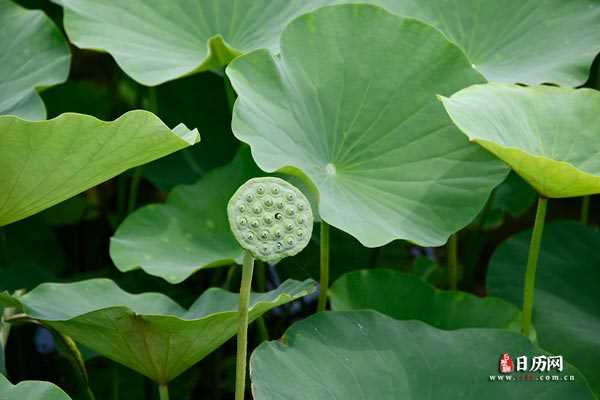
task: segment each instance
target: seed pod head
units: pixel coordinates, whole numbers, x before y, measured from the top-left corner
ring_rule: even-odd
[[[233,234],[243,248],[249,251],[255,258],[268,262],[275,262],[285,257],[294,255],[301,251],[308,243],[311,236],[313,224],[313,217],[310,205],[305,196],[296,187],[281,179],[272,177],[252,178],[242,185],[234,194],[228,203],[228,217]]]

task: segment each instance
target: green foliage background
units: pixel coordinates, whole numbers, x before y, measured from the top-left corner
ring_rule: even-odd
[[[126,74],[109,53],[87,50],[71,45],[71,68],[66,82],[39,91],[50,120],[66,112],[84,113],[109,122],[127,112],[138,108],[156,114],[170,129],[181,123],[200,132],[202,142],[144,165],[133,168],[35,215],[0,227],[0,291],[31,290],[42,282],[73,282],[91,278],[109,278],[130,293],[155,292],[165,294],[187,309],[207,288],[218,287],[236,292],[240,282],[239,251],[229,237],[228,226],[210,226],[210,217],[222,212],[218,207],[230,196],[229,187],[236,187],[250,177],[265,174],[254,163],[247,144],[240,142],[232,132],[233,104],[237,95],[222,66],[205,62],[202,73],[171,75],[168,82],[149,72],[138,76],[159,85],[147,88]],[[521,270],[508,280],[498,269],[515,261],[525,266],[523,231],[530,229],[535,213],[536,192],[514,171],[494,190],[475,220],[457,234],[460,266],[460,291],[468,293],[440,292],[448,288],[448,246],[424,247],[408,241],[396,240],[379,247],[367,248],[347,232],[331,228],[331,283],[339,279],[332,287],[331,306],[336,310],[371,308],[400,320],[415,319],[448,330],[467,327],[492,328],[518,331],[520,292],[510,285],[520,282]],[[550,353],[567,355],[568,361],[581,371],[596,394],[600,393],[600,362],[585,356],[597,353],[600,301],[586,277],[598,277],[594,243],[600,235],[595,227],[600,223],[600,204],[593,195],[590,202],[588,228],[576,223],[557,222],[563,231],[584,239],[584,243],[561,236],[551,227],[556,247],[562,243],[570,257],[583,259],[576,279],[567,279],[566,305],[548,295],[541,301],[558,312],[565,311],[565,317],[541,317],[532,340]],[[38,325],[13,323],[6,348],[0,355],[0,371],[13,381],[38,380],[54,382],[74,399],[87,399],[86,390],[59,339]],[[234,342],[230,340],[171,382],[171,399],[233,399],[235,352]],[[159,399],[154,382],[82,346],[82,354],[96,399]],[[257,291],[271,290],[287,279],[319,279],[319,232],[317,228],[310,243],[298,256],[283,260],[276,268],[258,264],[254,286]],[[280,338],[293,323],[311,315],[317,305],[314,295],[279,307],[264,316],[264,323],[250,326],[250,352],[264,342],[264,325],[271,339]],[[581,219],[581,198],[553,199],[547,221]],[[62,6],[42,0],[19,0],[23,7],[43,10],[64,33]],[[585,83],[557,74],[569,84],[600,90],[600,61],[596,58]],[[555,247],[548,245],[541,259],[557,271],[570,268],[569,261],[555,262],[552,253]],[[192,256],[185,255],[187,227],[203,243]],[[390,302],[380,296],[385,285],[397,281],[407,292],[389,290],[389,296],[403,296]],[[561,289],[558,284],[543,274],[541,286],[545,292]],[[189,226],[172,228],[167,221],[174,216],[190,222]],[[163,239],[160,246],[135,236],[140,232]],[[287,174],[293,180],[310,196],[311,185]],[[571,306],[585,314],[583,322],[568,314]],[[486,48],[471,47],[473,57],[486,57]],[[504,70],[493,66],[483,71],[503,77]],[[573,336],[580,335],[578,348],[567,347]],[[136,242],[134,248],[119,248],[119,241]],[[254,360],[258,368],[270,362],[268,357]],[[538,83],[535,70],[522,77]],[[461,306],[474,312],[455,324],[463,315]],[[562,324],[583,324],[580,330],[565,328]],[[262,344],[261,353],[267,354],[268,348],[277,344]],[[173,275],[168,269],[182,265],[186,266]],[[441,305],[430,299],[444,296],[449,293]],[[144,257],[149,249],[154,250],[152,262]],[[263,157],[254,153],[255,160],[271,163]],[[265,62],[264,55],[256,55],[258,62]],[[369,295],[368,284],[378,289]],[[385,244],[385,238],[368,244]],[[316,320],[315,326],[332,322]],[[585,298],[578,305],[578,292]],[[190,64],[190,71],[202,63]]]

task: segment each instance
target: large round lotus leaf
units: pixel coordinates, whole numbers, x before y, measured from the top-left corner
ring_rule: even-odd
[[[12,385],[6,378],[6,377],[0,374],[0,399],[5,400],[72,400],[65,392],[63,392],[60,388],[49,382],[37,381],[23,381],[16,385]]]
[[[61,83],[67,79],[70,63],[70,53],[69,48],[61,33],[53,23],[42,11],[25,9],[9,0],[2,0],[0,4],[0,114],[9,114],[32,120],[44,119],[47,115],[44,105],[35,89]]]
[[[458,132],[435,97],[437,93],[452,93],[468,85],[482,81],[482,77],[473,69],[460,49],[447,41],[439,31],[421,22],[393,15],[380,8],[366,5],[346,5],[323,8],[295,19],[283,32],[281,40],[281,55],[273,58],[266,50],[259,50],[237,58],[227,67],[227,73],[239,96],[235,105],[232,127],[236,137],[251,145],[254,159],[263,170],[274,171],[290,165],[302,170],[317,187],[320,195],[320,216],[326,222],[351,234],[368,247],[379,246],[396,239],[405,239],[427,246],[443,244],[449,235],[470,223],[483,206],[493,187],[502,181],[508,171],[504,166]]]
[[[552,371],[559,375],[573,375],[576,381],[560,382],[491,382],[489,378],[498,376],[499,359],[504,352],[515,358],[525,354],[528,358],[549,354],[529,343],[527,339],[516,333],[491,329],[464,329],[453,331],[439,330],[419,321],[398,321],[373,311],[319,313],[293,325],[280,341],[264,343],[254,351],[250,364],[254,400],[326,400],[399,399],[408,400],[437,399],[460,400],[537,398],[562,400],[568,398],[581,400],[594,398],[580,372],[568,364],[562,372]],[[536,373],[514,372],[514,378]]]
[[[476,142],[507,163],[542,195],[546,197],[570,197],[600,193],[600,118],[600,92],[590,89],[571,89],[546,86],[528,87],[494,84],[472,86],[442,100],[448,113],[455,123],[471,140]]]
[[[436,289],[416,276],[389,269],[373,269],[352,272],[345,274],[334,283],[328,292],[331,302],[332,309],[342,311],[349,310],[372,309],[397,319],[406,320],[420,320],[438,328],[448,330],[473,327],[508,329],[519,333],[521,318],[521,314],[518,308],[503,300],[491,297],[481,298],[471,294],[457,291],[443,291]]]
[[[242,249],[231,233],[227,215],[227,203],[237,188],[249,179],[262,174],[252,160],[249,149],[243,147],[232,162],[226,166],[218,168],[206,174],[194,185],[178,186],[172,191],[165,204],[154,204],[146,206],[129,215],[119,227],[115,235],[111,240],[110,253],[112,260],[121,271],[128,271],[139,268],[152,275],[159,276],[172,283],[180,283],[198,270],[204,268],[230,264],[241,260]]]
[[[181,124],[172,131],[151,113],[144,111],[132,111],[111,122],[105,122],[86,115],[67,113],[48,121],[30,122],[11,116],[0,116],[0,226],[22,219],[75,195],[130,168],[156,159],[193,144],[200,139],[196,130],[190,131]]]
[[[216,288],[211,288],[198,298],[187,311],[169,298],[159,293],[129,294],[108,279],[93,279],[69,284],[58,284],[44,283],[29,293],[11,300],[20,302],[22,311],[32,318],[38,320],[102,355],[131,368],[160,383],[166,383],[187,369],[235,335],[238,323],[239,295]],[[313,280],[301,282],[288,280],[275,290],[260,294],[252,294],[249,312],[250,322],[271,309],[311,293],[316,288]],[[8,306],[12,303],[2,295],[0,302]]]
[[[125,72],[142,84],[154,85],[195,72],[223,66],[242,52],[253,49],[274,46],[283,27],[294,17],[327,1],[323,0],[302,0],[282,1],[262,0],[146,0],[111,0],[99,2],[95,0],[53,0],[65,8],[64,24],[70,39],[78,46],[85,48],[104,49],[110,53]]]
[[[586,226],[573,221],[562,221],[548,224],[544,230],[536,277],[535,298],[533,318],[540,347],[557,354],[562,354],[585,375],[596,393],[600,395],[600,292],[598,288],[600,280],[600,233],[597,228]],[[487,284],[489,293],[507,300],[521,308],[522,302],[523,282],[531,231],[526,231],[513,236],[500,245],[493,255],[488,269]]]
[[[600,3],[596,0],[546,0],[542,1],[528,0],[462,0],[458,1],[438,0],[369,0],[400,14],[417,18],[429,23],[439,29],[451,40],[462,48],[474,65],[489,81],[534,84],[550,82],[565,86],[579,86],[587,80],[592,62],[600,50]]]
[[[159,0],[111,0],[100,2],[93,0],[53,0],[65,7],[65,27],[71,40],[79,47],[108,50],[130,76],[144,84],[153,85],[198,71],[225,65],[235,56],[259,48],[267,48],[277,52],[279,35],[287,23],[294,17],[322,6],[344,3],[368,3],[377,4],[401,15],[415,17],[433,25],[464,50],[479,71],[490,80],[513,83],[520,82],[529,84],[547,82],[573,86],[583,83],[587,78],[592,61],[600,49],[600,6],[596,0],[557,0],[533,1],[513,0],[466,0],[462,1],[428,0],[173,0],[166,2]]]

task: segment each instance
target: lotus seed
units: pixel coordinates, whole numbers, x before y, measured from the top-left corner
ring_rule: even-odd
[[[299,190],[288,183],[278,178],[267,177],[251,179],[239,188],[229,201],[228,214],[232,232],[241,245],[255,257],[268,262],[276,262],[282,258],[296,254],[305,247],[310,239],[313,218],[312,211],[306,198]],[[301,228],[296,221],[300,221]]]

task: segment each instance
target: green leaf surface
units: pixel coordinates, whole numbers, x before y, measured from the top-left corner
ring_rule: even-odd
[[[472,86],[442,100],[447,111],[457,126],[473,141],[478,143],[508,164],[544,197],[572,197],[600,193],[600,142],[598,138],[600,131],[600,92],[590,89],[572,89],[543,86],[525,88],[518,86],[494,84]]]
[[[129,215],[119,227],[111,240],[110,251],[112,260],[121,271],[128,271],[139,268],[152,275],[159,276],[172,283],[180,283],[199,269],[230,264],[241,261],[242,249],[231,232],[227,216],[227,203],[238,187],[249,179],[263,174],[253,162],[248,148],[242,148],[231,163],[207,173],[195,184],[175,187],[168,198],[166,204],[152,204],[144,207]]]
[[[38,94],[36,89],[57,84],[66,80],[68,75],[71,57],[68,45],[59,30],[54,24],[42,11],[25,9],[9,0],[1,0],[0,8],[0,115],[15,115],[25,119],[37,120],[46,118],[46,112],[44,104]]]
[[[439,0],[293,0],[281,1],[259,0],[171,0],[168,4],[160,0],[110,0],[100,3],[93,0],[53,0],[65,7],[65,28],[71,40],[79,47],[105,50],[112,54],[126,73],[143,84],[153,85],[203,70],[219,68],[236,56],[260,48],[266,48],[275,52],[279,50],[279,37],[286,24],[295,17],[323,6],[344,3],[369,3],[381,6],[400,15],[417,18],[434,26],[465,51],[476,68],[490,80],[511,83],[521,82],[531,84],[549,82],[575,87],[586,80],[593,60],[600,49],[600,6],[596,0],[506,0],[501,3],[494,0],[443,1]]]
[[[536,276],[535,299],[533,314],[533,321],[537,331],[538,340],[541,347],[557,354],[562,354],[585,375],[596,394],[600,394],[600,293],[597,288],[600,281],[600,256],[597,251],[600,246],[600,233],[597,228],[586,226],[573,221],[561,221],[547,224],[544,229]],[[514,235],[500,245],[493,255],[488,269],[487,286],[490,294],[503,298],[520,307],[522,303],[524,274],[531,231],[526,231]]]
[[[25,381],[21,382],[16,385],[12,385],[6,378],[5,376],[0,374],[0,399],[5,400],[72,400],[69,396],[57,386],[49,382],[39,381]]]
[[[419,321],[398,321],[373,311],[319,313],[293,325],[281,340],[262,344],[252,354],[250,367],[254,400],[284,399],[288,400],[371,399],[462,399],[517,399],[532,398],[555,399],[594,399],[582,375],[573,367],[566,365],[563,374],[575,375],[575,382],[490,382],[490,376],[498,375],[499,358],[504,352],[516,357],[524,354],[529,357],[548,354],[534,346],[525,338],[515,333],[491,329],[464,329],[453,331],[439,330]]]
[[[593,60],[600,50],[600,30],[596,29],[600,22],[600,3],[596,0],[543,0],[462,0],[458,1],[436,0],[370,0],[402,15],[410,16],[427,22],[439,29],[452,41],[464,50],[476,69],[482,73],[489,81],[511,83],[537,84],[550,82],[565,86],[579,86],[587,80]]]
[[[251,145],[254,158],[261,169],[271,172],[289,166],[298,168],[312,180],[320,194],[319,212],[324,221],[352,235],[368,247],[380,246],[396,239],[405,239],[427,246],[444,244],[450,234],[470,223],[483,206],[492,188],[503,180],[507,172],[506,167],[460,135],[435,98],[436,93],[451,93],[483,79],[472,67],[460,49],[448,42],[439,31],[423,23],[391,14],[378,7],[363,5],[347,5],[323,8],[294,20],[281,35],[281,55],[274,58],[264,49],[236,58],[226,70],[239,97],[235,104],[232,128],[237,138]]]
[[[100,354],[131,368],[160,383],[168,382],[193,365],[233,336],[237,330],[239,295],[216,288],[211,288],[198,298],[187,311],[169,298],[159,293],[129,294],[107,279],[93,279],[69,284],[45,283],[17,299],[21,303],[25,313]],[[307,280],[302,282],[288,280],[276,289],[267,293],[252,294],[249,315],[251,321],[273,308],[309,294],[315,290],[314,280]]]
[[[172,131],[151,113],[144,111],[131,111],[112,122],[105,122],[86,115],[67,113],[48,121],[30,122],[11,116],[0,116],[0,227],[43,210],[57,203],[113,177],[130,168],[153,160],[193,144],[200,139],[196,130],[190,131],[181,124]]]
[[[111,0],[100,3],[93,0],[53,0],[65,8],[65,27],[70,39],[79,47],[106,50],[113,56],[121,68],[136,81],[151,86],[195,72],[221,67],[241,53],[252,49],[275,46],[281,29],[294,17],[323,3],[323,0],[300,0],[273,2],[269,0],[177,0],[166,2],[159,0]]]
[[[454,291],[444,291],[436,289],[416,276],[388,269],[373,269],[352,272],[344,275],[333,284],[328,292],[333,310],[339,311],[373,309],[396,319],[405,320],[419,320],[440,329],[450,330],[464,328],[491,328],[506,329],[519,332],[521,317],[519,309],[507,302],[498,298],[480,298],[469,293]]]

